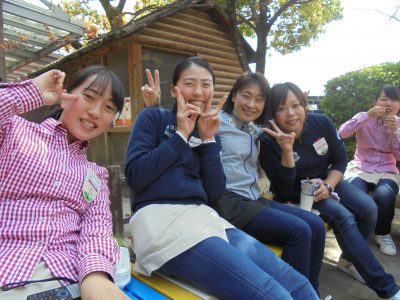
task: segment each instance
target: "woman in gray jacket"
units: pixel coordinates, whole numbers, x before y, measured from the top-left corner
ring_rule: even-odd
[[[258,139],[263,127],[266,123],[266,111],[265,104],[269,89],[269,84],[263,75],[249,72],[239,77],[232,88],[220,116],[220,126],[217,132],[221,139],[222,147],[221,159],[226,177],[226,188],[224,194],[217,202],[212,204],[219,214],[232,224],[264,243],[279,243],[283,248],[282,258],[309,279],[314,288],[318,293],[319,278],[325,243],[325,227],[323,221],[315,214],[292,205],[283,204],[276,201],[271,201],[261,196],[261,191],[258,185],[259,173],[258,164],[259,144]]]

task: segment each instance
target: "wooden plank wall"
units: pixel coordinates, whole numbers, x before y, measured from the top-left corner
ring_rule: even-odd
[[[216,22],[214,22],[208,14],[192,9],[185,9],[159,21],[143,29],[140,34],[133,37],[133,41],[140,43],[144,47],[155,47],[161,50],[172,51],[185,52],[198,55],[209,61],[214,70],[216,77],[216,81],[214,101],[221,99],[223,95],[228,93],[238,76],[244,71],[241,66],[232,41],[228,39],[226,33],[222,31]]]

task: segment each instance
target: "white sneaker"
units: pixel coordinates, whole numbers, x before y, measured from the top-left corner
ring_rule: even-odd
[[[366,284],[365,280],[363,279],[352,263],[343,258],[342,255],[339,258],[337,265],[338,268],[344,272],[348,274],[361,283]]]
[[[390,300],[400,300],[400,291],[398,291],[395,295],[390,298]]]
[[[390,234],[386,234],[388,235],[375,235],[375,242],[379,244],[380,246],[380,251],[385,254],[391,256],[395,256],[397,253],[396,246],[391,237]]]

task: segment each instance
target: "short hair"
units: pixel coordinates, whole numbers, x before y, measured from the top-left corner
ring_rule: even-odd
[[[262,74],[258,73],[254,73],[249,71],[243,74],[238,78],[234,84],[222,109],[228,114],[232,114],[234,107],[233,97],[240,91],[252,84],[258,85],[260,89],[262,97],[264,98],[265,103],[263,113],[253,122],[259,125],[265,125],[267,121],[267,114],[266,101],[269,93],[270,87],[268,82],[266,78]]]
[[[268,109],[269,119],[274,119],[279,106],[284,105],[289,91],[292,91],[298,99],[301,105],[306,109],[308,105],[305,94],[296,84],[289,82],[282,83],[276,84],[271,88],[268,99],[267,103]]]
[[[387,97],[395,101],[400,101],[400,87],[396,87],[391,85],[383,85],[379,90],[375,98],[375,102],[377,101],[382,91],[384,92]]]

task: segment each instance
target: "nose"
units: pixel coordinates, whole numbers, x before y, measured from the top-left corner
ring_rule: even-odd
[[[290,106],[288,109],[287,107],[287,114],[290,116],[294,114],[294,108],[293,110]]]
[[[96,119],[100,117],[101,111],[101,105],[99,104],[95,104],[93,105],[89,108],[88,113],[92,118],[96,118]]]
[[[195,85],[193,92],[193,95],[197,97],[200,96],[201,96],[202,92],[201,86],[199,85]]]
[[[251,100],[247,101],[247,106],[251,109],[253,109],[255,106],[255,99],[249,99]]]

